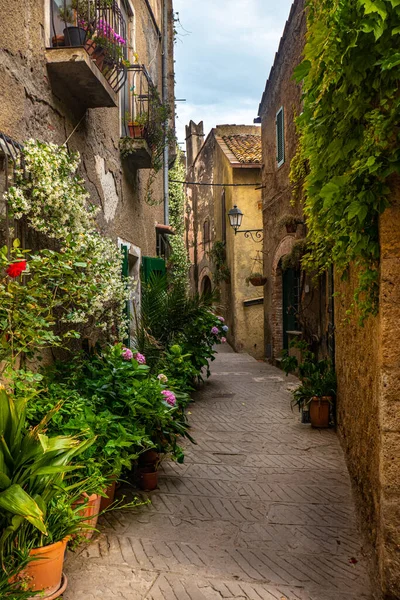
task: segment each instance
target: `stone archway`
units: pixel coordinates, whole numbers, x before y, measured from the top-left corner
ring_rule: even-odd
[[[198,289],[200,294],[211,292],[213,287],[212,280],[212,274],[209,268],[208,267],[204,267],[201,272],[200,274],[199,281],[199,287]]]
[[[271,308],[270,321],[272,348],[272,358],[278,358],[284,346],[283,331],[283,274],[281,266],[282,258],[290,252],[296,240],[293,236],[287,236],[280,241],[275,253],[272,266],[271,289],[272,296],[271,301]]]

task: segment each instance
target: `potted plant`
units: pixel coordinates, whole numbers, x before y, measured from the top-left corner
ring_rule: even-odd
[[[246,282],[248,286],[251,282],[251,284],[256,287],[264,286],[267,282],[267,278],[260,272],[255,272],[250,275],[250,276],[246,278]]]
[[[296,233],[298,224],[303,224],[303,221],[299,218],[293,215],[286,214],[281,217],[278,222],[278,226],[282,227],[285,226],[286,228],[287,233]]]
[[[65,23],[65,27],[63,31],[64,39],[64,46],[75,47],[84,46],[87,35],[87,26],[86,22],[79,18],[78,4],[83,2],[81,0],[73,0],[71,7],[67,7],[59,10],[59,17]]]
[[[307,413],[309,410],[309,421],[307,416],[302,417],[302,422],[306,423],[311,422],[312,427],[323,428],[329,427],[330,413],[330,407],[336,394],[336,378],[335,373],[329,360],[325,359],[321,360],[317,360],[314,354],[305,348],[303,341],[300,341],[303,352],[303,359],[300,364],[296,357],[285,355],[282,361],[282,365],[287,374],[291,371],[297,369],[301,381],[301,385],[293,391],[292,407],[297,406],[302,412]]]
[[[145,128],[148,121],[148,115],[145,113],[138,114],[134,116],[130,113],[128,111],[125,115],[125,119],[127,123],[129,131],[130,137],[135,138],[144,138],[145,132]]]
[[[79,469],[79,466],[71,464],[75,457],[86,450],[93,440],[82,442],[76,437],[61,436],[49,437],[45,434],[46,427],[53,411],[34,428],[25,432],[26,399],[16,399],[3,386],[0,390],[0,430],[2,434],[2,452],[10,458],[2,464],[2,489],[0,493],[0,529],[3,533],[0,540],[0,558],[3,563],[7,556],[12,556],[15,551],[29,551],[29,557],[34,559],[25,566],[18,577],[24,579],[28,589],[34,592],[41,590],[41,597],[48,600],[59,597],[66,588],[66,578],[61,574],[66,545],[69,537],[76,529],[79,519],[72,511],[68,489],[64,479],[66,473]]]

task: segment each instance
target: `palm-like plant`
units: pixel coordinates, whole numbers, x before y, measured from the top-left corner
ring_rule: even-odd
[[[203,313],[209,310],[214,300],[214,295],[199,295],[189,296],[183,287],[174,285],[169,286],[167,276],[152,273],[148,281],[142,284],[142,298],[140,314],[136,319],[135,345],[150,361],[159,357],[161,352],[170,346],[185,330],[189,324],[195,320]]]
[[[51,504],[59,497],[68,494],[64,479],[66,473],[79,468],[71,464],[74,458],[86,449],[94,440],[81,441],[76,437],[68,437],[64,436],[48,437],[45,433],[46,426],[53,413],[48,414],[38,426],[28,431],[25,430],[25,399],[16,400],[3,386],[0,390],[0,508],[2,509],[0,517],[0,555],[3,561],[6,554],[12,553],[20,537],[26,534],[30,535],[30,543],[24,547],[44,545],[46,538],[51,542],[55,541],[49,534],[49,529],[46,522]]]

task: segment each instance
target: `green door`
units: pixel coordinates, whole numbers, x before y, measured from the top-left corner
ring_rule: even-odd
[[[166,268],[165,260],[161,258],[149,257],[144,256],[142,259],[142,269],[143,279],[146,283],[148,281],[151,273],[154,272],[161,274],[165,274]]]
[[[293,331],[298,330],[299,290],[299,284],[300,274],[298,270],[297,270],[291,268],[284,271],[282,275],[283,313],[283,348],[288,350],[288,336],[287,331]]]

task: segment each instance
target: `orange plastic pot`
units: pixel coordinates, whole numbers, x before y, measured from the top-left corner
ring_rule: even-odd
[[[100,509],[100,513],[101,512],[107,509],[114,501],[116,489],[116,480],[114,480],[111,485],[107,487],[105,491],[106,497],[101,497]]]
[[[38,596],[34,597],[46,600],[52,600],[59,597],[65,590],[67,586],[67,580],[62,571],[66,547],[69,537],[65,537],[62,541],[43,547],[31,550],[29,554],[34,559],[29,563],[20,574],[20,578],[26,580],[29,590],[43,592]]]
[[[101,496],[94,494],[90,496],[84,494],[82,498],[73,504],[73,509],[82,504],[85,504],[78,512],[80,516],[85,517],[82,522],[83,523],[89,525],[94,529],[96,528],[98,517],[100,510],[101,500]],[[93,530],[89,530],[83,529],[81,534],[89,540],[93,535]]]
[[[330,398],[326,397],[313,397],[310,403],[310,419],[312,427],[319,428],[329,428],[330,410]]]

